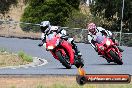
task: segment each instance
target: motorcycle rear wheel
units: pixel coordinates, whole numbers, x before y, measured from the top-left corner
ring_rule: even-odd
[[[64,58],[59,50],[58,52],[56,52],[57,57],[58,55],[59,60],[62,64],[64,66],[68,69],[70,69],[72,65],[71,64],[69,61],[67,61],[65,57]]]
[[[122,65],[123,63],[121,59],[120,59],[118,55],[117,56],[115,52],[111,50],[109,53],[110,55],[114,60],[117,64]]]

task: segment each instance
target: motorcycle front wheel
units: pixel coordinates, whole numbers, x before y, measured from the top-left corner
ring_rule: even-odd
[[[66,58],[62,56],[61,51],[57,51],[59,52],[56,52],[57,57],[58,55],[59,60],[62,64],[64,66],[68,69],[70,69],[72,65],[71,64]]]
[[[121,59],[120,59],[118,55],[117,56],[115,52],[111,50],[109,53],[110,55],[114,60],[117,64],[122,65],[123,63]]]

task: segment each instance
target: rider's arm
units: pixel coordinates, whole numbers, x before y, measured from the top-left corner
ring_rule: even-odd
[[[66,32],[66,30],[65,30],[61,28],[60,27],[59,32],[57,32],[61,37],[63,39],[68,40],[69,37],[68,36]]]
[[[41,41],[42,39],[41,43],[40,43],[37,45],[41,47],[42,45],[43,47],[43,45],[46,41],[46,36],[43,32],[41,35]]]
[[[64,36],[67,35],[66,32],[66,30],[65,30],[60,27],[59,27],[57,31],[57,34],[60,34]]]
[[[105,30],[101,31],[102,34],[110,38],[112,37],[112,32],[108,31],[109,30]]]
[[[112,32],[104,29],[105,28],[99,27],[96,28],[100,31],[99,32],[103,33],[101,34],[104,35],[108,37],[112,37]]]
[[[66,34],[66,30],[62,29],[64,30],[61,30],[61,34],[64,36],[68,35]]]
[[[43,40],[45,35],[45,33],[42,33],[41,36],[42,41]]]
[[[46,41],[46,34],[44,33],[41,34],[41,39],[44,44]]]
[[[88,34],[88,40],[92,47],[95,49],[95,43],[93,39],[92,35]]]
[[[112,32],[107,30],[108,36],[112,38],[114,37],[112,36],[114,36]]]

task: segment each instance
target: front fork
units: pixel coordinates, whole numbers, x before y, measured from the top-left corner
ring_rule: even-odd
[[[119,49],[116,45],[113,45],[114,48],[115,46],[116,54],[119,55],[120,58],[122,58],[122,55]]]
[[[122,58],[122,54],[121,53],[116,45],[113,45],[111,48],[113,49],[109,49],[107,53],[108,53],[112,50],[113,51],[115,51],[116,55],[118,55],[120,59]],[[113,58],[108,54],[108,55],[113,61]]]

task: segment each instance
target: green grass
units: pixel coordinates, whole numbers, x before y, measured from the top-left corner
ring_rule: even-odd
[[[23,51],[19,51],[18,54],[19,57],[23,59],[23,61],[32,62],[33,60],[32,56],[28,55],[24,52]]]
[[[28,55],[24,52],[23,51],[19,51],[18,54],[18,56],[22,58],[24,60],[22,61],[32,62],[33,61],[32,56]],[[7,50],[8,49],[2,48],[0,48],[0,52],[6,52]],[[10,53],[13,53],[11,52],[7,51]]]
[[[21,51],[20,53],[19,51],[19,55],[17,55],[11,52],[7,49],[3,48],[0,47],[0,67],[11,66],[15,66],[28,64],[33,61],[32,57],[28,55]]]
[[[41,85],[39,85],[35,88],[47,88]]]
[[[67,85],[59,84],[55,84],[50,87],[52,88],[70,88],[66,86]]]
[[[11,86],[11,88],[17,88],[15,86]]]
[[[7,51],[5,48],[0,48],[0,52],[3,52]]]

